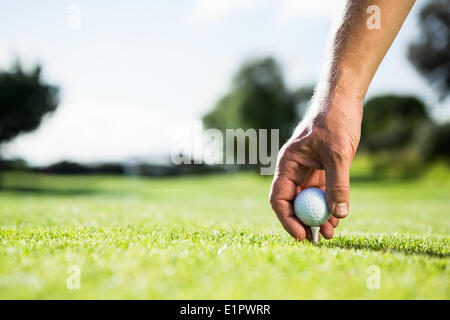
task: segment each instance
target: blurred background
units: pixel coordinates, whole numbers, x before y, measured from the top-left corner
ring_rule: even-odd
[[[281,144],[286,140],[304,113],[321,69],[329,28],[342,2],[333,0],[317,2],[288,0],[278,1],[262,0],[141,1],[113,3],[105,1],[46,1],[42,2],[2,1],[0,16],[0,150],[2,171],[30,170],[48,173],[75,174],[101,173],[155,176],[214,172],[250,168],[246,166],[171,165],[170,154],[178,138],[190,130],[194,121],[203,120],[204,128],[279,128]],[[367,176],[408,178],[419,176],[430,163],[448,163],[450,155],[450,102],[448,98],[450,79],[449,7],[445,0],[418,0],[374,79],[366,99],[362,137],[355,166]]]
[[[450,18],[448,0],[418,0],[380,67],[366,96],[361,142],[351,169],[351,214],[341,221],[334,238],[317,245],[294,242],[280,225],[267,202],[272,176],[261,176],[257,165],[172,164],[171,153],[179,148],[193,149],[192,132],[202,120],[203,129],[279,129],[281,146],[305,112],[321,70],[329,29],[343,1],[257,0],[87,1],[78,0],[0,1],[0,299],[49,298],[261,299],[300,298],[406,299],[449,298],[450,170]],[[375,265],[382,269],[382,290],[368,288],[367,270]],[[72,266],[81,269],[81,289],[75,290],[66,282],[72,278]]]

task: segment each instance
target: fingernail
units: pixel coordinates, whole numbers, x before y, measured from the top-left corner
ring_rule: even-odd
[[[335,207],[335,215],[340,218],[346,217],[348,213],[347,204],[345,203],[338,203]]]

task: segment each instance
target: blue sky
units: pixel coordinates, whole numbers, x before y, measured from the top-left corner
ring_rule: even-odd
[[[80,161],[109,161],[160,156],[169,153],[176,132],[181,132],[213,106],[217,98],[227,90],[231,77],[243,60],[251,56],[273,55],[282,63],[288,85],[293,88],[315,82],[320,72],[329,27],[338,7],[339,0],[308,1],[288,0],[247,0],[99,1],[0,1],[0,68],[7,68],[17,56],[28,66],[38,62],[43,63],[45,80],[61,86],[62,101],[58,110],[36,131],[19,137],[5,147],[5,155],[12,157],[22,157],[34,164],[45,164],[64,159]],[[390,92],[420,95],[427,103],[436,105],[437,96],[406,59],[406,49],[409,43],[418,36],[417,16],[424,1],[419,0],[373,80],[368,96]],[[67,27],[69,5],[80,8],[80,29],[71,29]],[[435,117],[450,118],[449,101],[433,109]]]

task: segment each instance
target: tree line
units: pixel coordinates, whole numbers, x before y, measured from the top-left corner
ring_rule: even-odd
[[[204,115],[203,120],[206,127],[224,130],[228,128],[279,129],[281,143],[285,142],[290,136],[295,126],[302,118],[313,93],[313,86],[305,86],[293,91],[286,86],[281,66],[273,57],[261,57],[244,62],[233,78],[229,91],[219,99],[211,111]],[[391,166],[400,159],[402,164],[420,165],[439,159],[450,161],[450,123],[437,123],[428,115],[432,106],[427,107],[418,96],[402,96],[392,94],[369,98],[365,103],[359,151],[372,155],[378,155],[386,161],[379,161],[379,167]],[[41,65],[25,72],[18,61],[11,70],[0,71],[0,147],[20,134],[34,130],[38,127],[45,116],[55,112],[60,100],[58,87],[47,83],[42,79]],[[436,91],[441,100],[448,98],[450,86],[450,18],[447,0],[430,0],[422,9],[420,16],[420,37],[410,45],[407,54],[410,61]]]

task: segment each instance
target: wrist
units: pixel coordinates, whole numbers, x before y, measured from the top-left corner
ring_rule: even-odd
[[[338,132],[345,131],[359,132],[361,126],[363,113],[363,96],[355,94],[354,91],[343,90],[343,87],[336,87],[333,91],[328,94],[317,104],[322,106],[317,108],[317,112],[313,112],[311,115],[311,124],[316,127],[326,131],[333,135]]]
[[[348,97],[352,97],[358,100],[363,101],[367,92],[371,79],[368,79],[363,75],[368,74],[359,69],[352,66],[346,66],[343,62],[338,68],[337,72],[334,82],[334,89],[335,93],[340,93]]]
[[[361,125],[363,112],[363,106],[365,93],[353,89],[349,86],[338,85],[334,85],[328,81],[320,81],[317,86],[309,108],[303,119],[296,128],[292,136],[292,140],[311,132],[315,129],[326,128],[332,133],[337,128],[346,128],[358,131]]]
[[[338,85],[327,82],[320,82],[317,86],[315,94],[312,100],[311,109],[309,113],[310,119],[318,119],[326,117],[329,114],[341,115],[344,119],[351,114],[353,119],[358,118],[362,121],[363,106],[365,94],[360,91],[355,90],[349,86]]]

